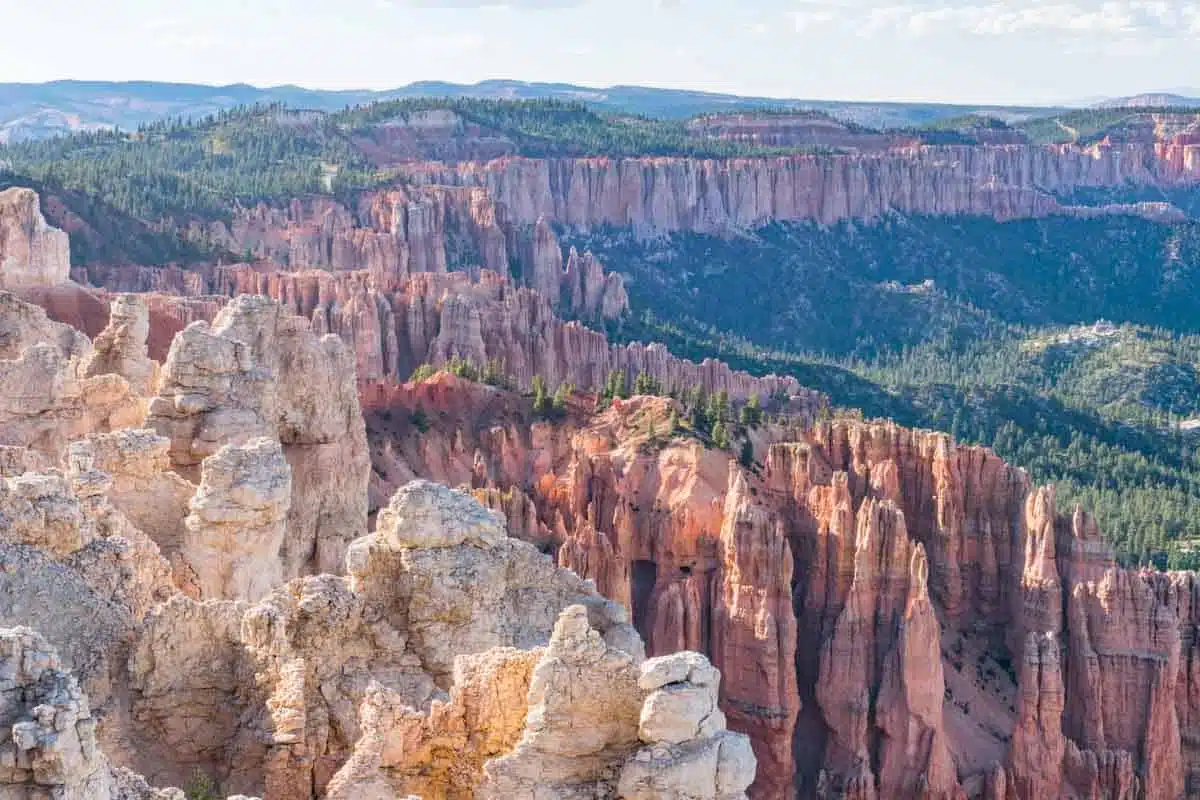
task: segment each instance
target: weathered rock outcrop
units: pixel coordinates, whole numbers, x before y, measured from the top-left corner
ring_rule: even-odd
[[[19,300],[11,294],[0,292],[0,384],[6,388],[0,395],[0,445],[35,449],[53,460],[61,459],[68,441],[92,432],[113,430],[133,425],[142,412],[142,404],[125,379],[113,374],[86,376],[84,365],[93,350],[87,337],[67,326],[50,321],[42,309]]]
[[[529,709],[524,734],[512,752],[487,763],[479,797],[485,800],[501,800],[505,798],[612,796],[623,766],[637,745],[637,720],[643,704],[637,681],[642,653],[636,635],[602,623],[593,628],[587,607],[571,606],[557,621],[547,649],[532,673],[528,698]]]
[[[277,440],[260,438],[243,445],[228,445],[204,460],[199,488],[191,499],[179,553],[187,570],[188,586],[201,599],[228,599],[258,601],[283,581],[283,566],[280,557],[285,538],[287,517],[291,502],[291,471]]]
[[[176,337],[164,368],[159,394],[151,402],[145,424],[171,441],[169,452],[173,465],[186,477],[194,477],[201,462],[227,444],[243,444],[260,437],[280,441],[291,469],[292,496],[281,556],[285,578],[313,572],[339,572],[349,540],[366,528],[366,496],[369,465],[351,358],[340,338],[313,334],[307,321],[295,317],[267,298],[240,296],[227,305],[212,323],[193,322]]]
[[[0,289],[11,291],[35,287],[53,286],[69,281],[70,269],[69,239],[66,233],[49,225],[41,213],[40,200],[36,192],[26,188],[11,188],[0,192]]]
[[[534,225],[541,218],[577,228],[632,227],[644,235],[677,231],[719,231],[757,227],[775,220],[812,220],[826,225],[844,219],[874,219],[890,211],[937,215],[978,214],[1002,220],[1071,212],[1054,197],[1081,187],[1136,185],[1169,186],[1200,181],[1200,147],[1186,134],[1164,142],[1099,143],[1085,148],[1073,145],[929,146],[895,148],[880,152],[714,160],[660,157],[557,159],[504,158],[482,163],[416,164],[406,167],[406,175],[416,183],[484,188],[515,225]]]
[[[563,249],[552,229],[545,223],[532,232],[515,229],[483,189],[434,186],[410,186],[362,194],[354,210],[320,196],[296,199],[282,209],[263,205],[238,211],[231,226],[216,222],[195,234],[245,257],[247,261],[262,261],[286,271],[324,270],[333,272],[364,271],[381,287],[390,287],[419,273],[445,273],[452,268],[477,275],[481,269],[507,275],[516,266],[522,284],[540,292],[557,309],[589,320],[616,319],[629,309],[622,277],[607,273],[590,253],[572,255],[565,269]],[[179,273],[177,291],[199,294],[195,277]],[[112,286],[131,290],[164,289],[163,285]],[[104,273],[106,286],[122,275]]]
[[[0,628],[0,663],[4,701],[0,710],[0,726],[5,734],[0,759],[0,796],[15,798],[53,797],[62,800],[111,800],[121,796],[115,791],[112,772],[97,746],[95,732],[96,721],[92,716],[87,699],[72,676],[64,670],[50,645],[38,634],[26,628]]]
[[[126,429],[107,434],[94,434],[71,444],[68,450],[68,463],[73,472],[83,474],[104,473],[103,496],[139,530],[152,539],[174,568],[178,586],[187,585],[180,553],[187,507],[198,488],[172,471],[169,453],[170,441],[147,429]]]
[[[87,377],[112,373],[124,377],[134,392],[147,397],[154,390],[158,374],[158,366],[149,356],[147,343],[150,330],[150,312],[146,304],[137,295],[119,295],[112,300],[109,325],[93,340],[93,352],[83,367]]]
[[[639,687],[652,693],[646,698],[639,720],[639,737],[646,745],[623,768],[618,787],[620,796],[626,800],[742,800],[755,775],[755,762],[747,737],[725,731],[724,715],[717,709],[717,688],[721,675],[699,654],[685,652],[648,661],[642,665]]]
[[[167,783],[196,764],[217,775],[228,790],[259,791],[269,800],[389,798],[415,791],[426,797],[518,797],[504,787],[537,784],[540,796],[565,798],[614,786],[626,758],[635,750],[644,693],[636,686],[643,648],[622,607],[598,596],[593,587],[537,552],[531,545],[508,538],[502,520],[466,495],[422,481],[403,488],[379,517],[378,531],[355,542],[348,556],[348,578],[317,576],[294,581],[254,606],[230,602],[198,603],[179,596],[153,613],[131,659],[135,765]],[[704,664],[708,691],[716,694],[716,671]],[[744,776],[747,766],[743,751],[737,761]],[[716,716],[704,735],[717,734]]]
[[[13,478],[0,478],[0,577],[0,625],[29,625],[48,638],[98,703],[106,701],[125,645],[135,624],[155,605],[174,593],[169,567],[156,545],[110,504],[105,496],[109,476],[91,468],[84,459],[72,457],[69,472],[25,473]]]
[[[635,397],[594,418],[576,407],[560,424],[531,423],[495,390],[438,379],[394,393],[368,414],[378,481],[421,475],[477,487],[476,495],[509,518],[513,532],[536,544],[628,606],[653,655],[689,648],[708,653],[725,676],[719,700],[732,728],[750,735],[759,764],[751,797],[790,797],[793,778],[803,797],[1182,797],[1197,778],[1193,654],[1197,582],[1191,573],[1160,575],[1118,568],[1086,514],[1059,515],[1051,490],[1032,491],[1026,477],[984,449],[956,446],[944,435],[848,420],[751,435],[762,469],[739,471],[726,456],[679,437],[650,447],[648,430],[667,430],[668,400]],[[417,433],[405,411],[419,409],[432,427]]]

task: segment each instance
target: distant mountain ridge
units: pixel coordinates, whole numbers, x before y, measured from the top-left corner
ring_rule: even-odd
[[[848,102],[760,97],[636,86],[593,88],[561,83],[533,83],[511,80],[490,80],[470,85],[425,80],[391,90],[316,90],[290,85],[263,88],[244,84],[220,86],[143,81],[125,82],[62,81],[37,84],[0,83],[0,143],[44,138],[68,133],[117,127],[131,131],[140,125],[171,117],[198,118],[240,105],[282,103],[290,107],[329,111],[396,98],[449,96],[500,99],[526,99],[549,98],[580,101],[599,110],[675,119],[716,112],[783,108],[820,110],[850,122],[877,128],[918,127],[942,119],[970,114],[985,114],[1011,122],[1064,110],[1055,108],[892,102]]]
[[[1200,90],[1187,89],[1177,93],[1173,92],[1147,93],[1105,100],[1094,104],[1093,108],[1104,109],[1127,108],[1200,108]]]

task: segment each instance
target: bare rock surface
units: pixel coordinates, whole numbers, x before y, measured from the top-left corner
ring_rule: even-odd
[[[136,295],[118,295],[112,301],[109,325],[94,339],[92,353],[84,366],[86,376],[116,374],[125,378],[134,392],[148,397],[155,387],[158,376],[158,365],[149,357],[148,340],[150,329],[150,312],[144,301]]]
[[[291,501],[291,469],[277,440],[260,438],[243,445],[228,445],[204,460],[199,488],[191,499],[179,556],[189,570],[199,599],[236,599],[254,601],[262,598],[282,582],[283,570],[280,554],[285,538],[287,517]]]
[[[60,460],[69,441],[87,434],[132,426],[143,412],[142,402],[123,377],[113,374],[87,375],[83,364],[92,354],[91,342],[84,335],[64,324],[52,322],[41,308],[24,302],[5,292],[0,292],[0,384],[6,388],[0,395],[0,445],[37,450],[52,461]]]
[[[244,444],[261,436],[279,441],[291,468],[292,497],[281,554],[284,578],[316,572],[340,572],[349,541],[366,529],[366,486],[369,470],[364,429],[355,386],[354,364],[337,336],[315,336],[306,320],[298,319],[265,297],[239,296],[221,311],[211,326],[203,321],[191,324],[176,337],[165,364],[161,388],[151,404],[145,424],[170,440],[169,452],[173,465],[186,477],[196,478],[201,462],[228,444]]]
[[[645,745],[624,765],[619,781],[619,795],[627,800],[736,800],[746,798],[746,791],[755,779],[756,764],[749,737],[725,730],[725,716],[716,708],[720,675],[701,654],[685,652],[649,660],[642,665],[639,686],[652,691],[644,702],[639,721],[639,737]]]
[[[69,239],[66,233],[49,225],[42,214],[39,196],[33,190],[25,188],[10,188],[0,192],[0,289],[12,290],[33,287],[51,286],[67,282],[70,275]]]

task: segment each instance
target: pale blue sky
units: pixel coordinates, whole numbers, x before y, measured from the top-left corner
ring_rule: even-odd
[[[587,85],[638,84],[791,97],[845,99],[915,99],[972,102],[1058,102],[1200,85],[1200,3],[1165,0],[1011,0],[889,0],[885,2],[813,0],[511,0],[506,4],[451,0],[0,0],[7,37],[0,51],[0,82],[65,78],[174,80],[213,83],[295,84],[323,88],[386,88],[424,79],[470,82],[490,78],[572,82]]]

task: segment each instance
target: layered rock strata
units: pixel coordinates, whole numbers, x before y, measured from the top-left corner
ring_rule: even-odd
[[[629,309],[622,277],[606,273],[592,254],[572,252],[566,259],[555,232],[545,222],[532,231],[516,229],[483,189],[434,186],[411,186],[361,194],[353,210],[325,196],[298,198],[280,209],[263,205],[239,210],[230,226],[218,221],[192,234],[252,261],[262,261],[285,271],[325,270],[334,272],[365,271],[381,286],[391,285],[421,273],[445,273],[453,268],[477,275],[481,269],[508,275],[513,269],[522,284],[543,294],[556,309],[589,320],[616,319]],[[194,279],[182,274],[178,279],[194,290]],[[163,285],[128,287],[137,290],[162,289]],[[106,286],[122,276],[104,274]]]
[[[1026,477],[984,449],[955,446],[948,436],[844,420],[795,430],[749,432],[758,466],[749,472],[687,438],[667,437],[670,401],[637,397],[591,419],[577,408],[561,424],[530,423],[519,406],[506,405],[484,387],[461,394],[439,378],[367,405],[379,485],[417,475],[476,486],[477,497],[509,518],[512,529],[626,604],[652,655],[688,648],[707,653],[725,675],[719,700],[732,728],[750,735],[759,766],[751,797],[791,797],[793,781],[802,797],[1178,797],[1199,786],[1193,733],[1194,576],[1119,569],[1086,513],[1059,514],[1052,490],[1032,490]],[[401,409],[420,410],[433,428],[410,434]]]
[[[1101,143],[1086,147],[1073,145],[925,146],[901,147],[878,152],[712,160],[665,157],[553,159],[506,158],[449,165],[429,163],[406,166],[406,177],[417,184],[483,188],[516,225],[533,225],[542,218],[575,228],[630,227],[644,234],[754,228],[772,221],[811,220],[825,225],[848,219],[875,219],[888,212],[940,215],[979,214],[1002,220],[1071,212],[1055,197],[1083,187],[1170,186],[1196,183],[1200,178],[1200,147],[1193,134],[1185,133],[1160,142]]]

